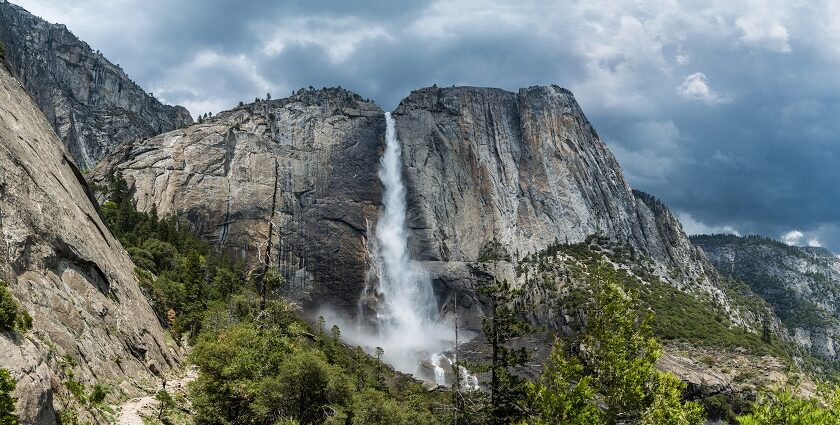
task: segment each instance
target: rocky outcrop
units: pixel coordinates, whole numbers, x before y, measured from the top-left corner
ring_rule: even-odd
[[[73,35],[64,25],[51,24],[6,1],[0,1],[0,40],[5,46],[5,56],[14,73],[22,82],[36,103],[43,112],[79,167],[91,167],[114,146],[127,140],[142,139],[191,124],[192,120],[187,109],[165,105],[143,90],[127,76],[123,70]]]
[[[405,171],[408,184],[409,219],[414,232],[414,248],[424,259],[438,261],[477,261],[483,248],[496,239],[515,258],[542,249],[554,242],[580,242],[590,235],[600,233],[626,239],[664,263],[686,263],[690,245],[678,222],[646,197],[637,198],[623,177],[620,166],[587,120],[571,93],[556,86],[523,88],[517,93],[494,89],[469,87],[420,89],[402,101],[394,114],[404,154]]]
[[[377,106],[346,90],[337,89],[303,90],[289,98],[249,104],[221,114],[203,123],[123,146],[103,161],[89,177],[100,186],[111,175],[119,171],[130,185],[140,210],[150,210],[154,205],[160,215],[175,214],[189,221],[200,234],[232,255],[251,264],[264,262],[267,254],[270,264],[279,266],[286,276],[287,287],[305,303],[327,303],[344,311],[355,311],[358,296],[366,278],[368,259],[366,244],[368,224],[375,222],[381,191],[377,173],[384,135],[384,114]]]
[[[55,423],[57,410],[73,400],[64,388],[72,370],[73,380],[89,387],[96,383],[115,384],[127,379],[149,377],[151,371],[163,372],[178,361],[179,355],[165,344],[163,331],[138,285],[131,260],[97,214],[92,195],[67,151],[56,137],[48,122],[21,85],[4,66],[0,67],[0,165],[0,279],[6,282],[14,298],[33,317],[33,328],[26,333],[0,332],[0,365],[9,370],[18,382],[14,395],[18,398],[17,409],[23,423]]]
[[[516,93],[498,89],[470,87],[428,88],[415,91],[402,101],[394,114],[400,140],[403,146],[404,167],[408,190],[408,219],[413,231],[413,252],[428,262],[458,262],[464,264],[479,262],[488,247],[496,243],[506,249],[505,257],[512,261],[545,248],[552,243],[576,243],[595,233],[626,243],[653,259],[657,273],[664,280],[684,290],[706,293],[722,304],[736,323],[749,326],[754,320],[732,306],[721,288],[716,273],[701,251],[692,245],[679,222],[663,204],[650,195],[631,190],[616,159],[599,137],[570,92],[557,86],[540,86],[521,89]],[[463,269],[457,273],[437,275],[441,287],[449,287],[448,282],[463,274]],[[515,280],[509,273],[502,277]]]
[[[790,331],[795,341],[817,357],[828,360],[840,360],[840,286],[840,258],[823,248],[789,246],[778,241],[758,236],[741,237],[733,235],[703,235],[692,237],[692,241],[703,249],[721,273],[741,280],[773,306],[775,312]]]

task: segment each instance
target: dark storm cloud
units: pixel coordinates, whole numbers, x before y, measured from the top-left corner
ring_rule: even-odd
[[[431,85],[485,85],[513,90],[528,85],[554,83],[571,88],[601,135],[616,153],[632,185],[661,197],[678,214],[689,231],[719,231],[756,232],[779,238],[794,231],[787,239],[798,244],[820,243],[840,252],[840,166],[840,80],[834,75],[840,60],[840,7],[833,2],[730,1],[568,2],[524,1],[393,2],[303,1],[135,1],[77,0],[64,2],[24,0],[19,3],[51,21],[59,21],[123,67],[139,83],[167,102],[185,104],[194,114],[222,110],[270,91],[276,98],[300,87],[342,85],[391,109],[414,88]]]

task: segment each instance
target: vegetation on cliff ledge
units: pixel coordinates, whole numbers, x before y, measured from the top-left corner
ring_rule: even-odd
[[[23,333],[32,328],[32,318],[15,300],[11,293],[8,289],[5,282],[0,279],[0,332],[7,331],[15,331]]]
[[[18,420],[14,413],[16,399],[11,394],[15,388],[16,382],[12,377],[8,370],[4,369],[0,369],[0,425],[16,425]]]

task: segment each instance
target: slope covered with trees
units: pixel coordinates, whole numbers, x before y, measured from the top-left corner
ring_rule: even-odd
[[[840,258],[823,248],[791,246],[762,236],[708,235],[692,236],[692,241],[702,248],[721,274],[742,281],[772,306],[774,312],[788,328],[793,339],[817,358],[831,362],[840,361],[840,353],[837,348],[840,343],[840,266]]]
[[[191,388],[190,397],[195,423],[356,423],[360,424],[443,423],[473,424],[510,423],[663,423],[700,424],[707,413],[715,415],[714,401],[692,394],[681,379],[656,367],[663,350],[657,339],[751,351],[763,355],[786,356],[790,349],[786,342],[728,324],[713,302],[696,300],[659,281],[645,267],[643,258],[626,247],[595,236],[580,244],[556,244],[521,261],[517,272],[525,281],[519,289],[500,281],[480,292],[497,307],[485,319],[485,337],[498,353],[485,363],[461,362],[484,377],[480,390],[466,390],[458,381],[451,387],[430,391],[418,380],[395,372],[372,355],[341,343],[340,328],[325,329],[324,322],[306,323],[299,308],[284,298],[285,284],[277,271],[260,265],[249,267],[229,261],[192,233],[188,225],[173,218],[138,212],[123,180],[117,175],[109,181],[109,199],[101,208],[106,221],[131,254],[160,321],[174,333],[194,342],[190,359],[201,374]],[[836,390],[829,386],[815,398],[802,398],[796,388],[779,386],[765,389],[754,406],[747,404],[739,408],[742,423],[761,423],[766,417],[807,417],[829,424]],[[537,380],[523,379],[517,369],[525,361],[534,361],[527,352],[513,343],[518,337],[539,330],[527,323],[551,323],[551,308],[578,309],[581,320],[573,332],[558,331],[553,350]],[[534,299],[533,293],[555,291],[543,299]],[[745,295],[744,302],[760,302]],[[732,282],[732,290],[744,289]],[[798,405],[794,412],[785,406]]]

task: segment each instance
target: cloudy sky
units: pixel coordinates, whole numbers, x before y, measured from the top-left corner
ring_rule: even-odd
[[[513,90],[524,86],[555,83],[572,90],[600,134],[617,155],[632,186],[659,196],[679,215],[688,232],[760,233],[798,245],[822,245],[840,253],[840,3],[831,0],[693,1],[451,1],[335,1],[108,0],[16,0],[19,4],[49,21],[65,23],[74,33],[123,67],[134,80],[166,102],[185,105],[192,113],[217,112],[270,91],[277,98],[304,86],[343,86],[375,100],[386,109],[393,109],[411,89],[434,84],[495,86]]]

